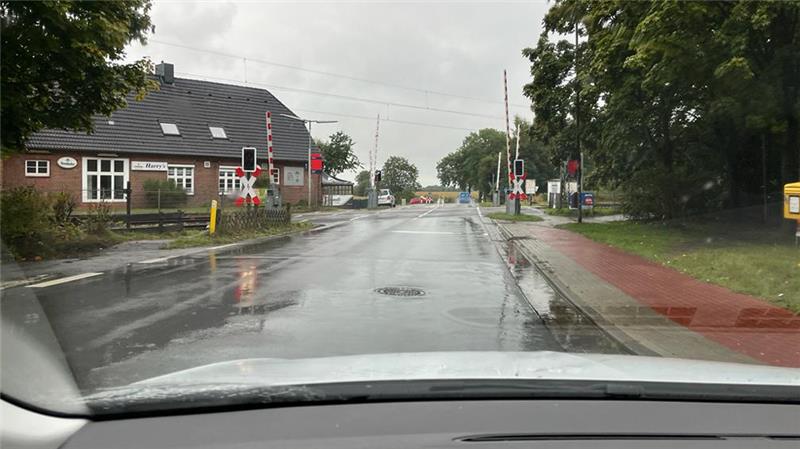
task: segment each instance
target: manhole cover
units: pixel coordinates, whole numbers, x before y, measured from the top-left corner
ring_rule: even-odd
[[[425,292],[421,289],[410,287],[384,287],[375,289],[376,292],[381,294],[393,296],[408,297],[413,297],[424,296]]]

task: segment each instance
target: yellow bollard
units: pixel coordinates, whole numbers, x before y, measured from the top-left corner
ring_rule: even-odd
[[[217,207],[217,202],[216,200],[212,200],[211,204],[210,217],[209,230],[209,234],[212,235],[214,234],[216,229]]]

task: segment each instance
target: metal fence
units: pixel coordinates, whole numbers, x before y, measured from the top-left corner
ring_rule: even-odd
[[[290,206],[283,207],[274,209],[262,207],[250,207],[242,210],[222,209],[218,214],[218,232],[222,234],[232,234],[244,232],[250,232],[277,226],[289,225],[291,218]]]
[[[189,228],[204,229],[209,225],[211,201],[208,194],[202,195],[193,195],[175,187],[162,188],[142,188],[145,186],[131,186],[129,182],[125,188],[113,189],[109,188],[93,189],[67,189],[56,186],[48,188],[36,188],[43,205],[53,208],[54,215],[67,215],[75,224],[100,219],[112,230],[177,231]],[[216,192],[210,196],[218,202],[218,217],[225,217],[226,223],[219,223],[230,232],[239,229],[249,229],[254,230],[259,226],[269,226],[290,222],[290,209],[286,207],[267,211],[266,207],[244,206],[240,207],[236,205],[237,194]]]

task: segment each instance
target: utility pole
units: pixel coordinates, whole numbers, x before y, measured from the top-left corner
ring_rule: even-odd
[[[763,202],[762,217],[762,223],[766,223],[767,219],[767,214],[768,210],[767,205],[767,169],[766,162],[767,164],[766,147],[766,137],[763,133],[761,137],[762,162],[761,160],[762,170],[762,198]]]
[[[576,14],[575,23],[575,48],[574,52],[575,90],[576,99],[575,112],[576,136],[576,143],[579,160],[577,173],[578,195],[578,223],[582,223],[583,216],[582,211],[582,199],[581,197],[583,189],[582,180],[583,176],[583,153],[581,149],[580,121],[579,117],[580,113],[580,80],[578,74],[578,50],[579,42],[578,19]]]
[[[379,137],[380,114],[377,115],[374,147],[370,152],[370,182],[371,188],[368,194],[368,208],[374,208],[378,207],[378,202],[377,185],[375,178],[377,167],[377,156]]]

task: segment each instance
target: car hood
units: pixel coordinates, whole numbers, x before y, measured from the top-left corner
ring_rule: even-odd
[[[438,352],[375,354],[299,359],[253,358],[214,363],[137,382],[135,385],[182,384],[250,384],[262,386],[310,385],[317,384],[410,380],[500,379],[596,380],[615,381],[800,386],[800,369],[756,365],[636,356],[581,354],[542,352]]]

